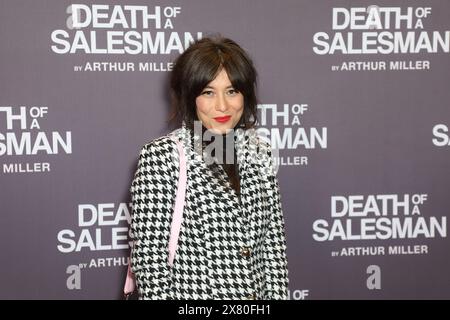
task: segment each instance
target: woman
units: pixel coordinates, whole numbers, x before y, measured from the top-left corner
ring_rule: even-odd
[[[252,62],[244,50],[232,40],[224,38],[204,38],[195,42],[178,57],[171,75],[171,85],[176,111],[173,117],[182,119],[182,127],[172,132],[182,143],[187,161],[187,184],[182,223],[173,265],[168,264],[168,247],[171,222],[178,180],[179,158],[176,144],[168,135],[157,138],[144,146],[141,151],[138,166],[131,188],[133,209],[131,231],[134,242],[131,261],[141,299],[286,299],[288,280],[285,232],[278,183],[274,173],[270,145],[255,134],[256,110],[256,72]]]

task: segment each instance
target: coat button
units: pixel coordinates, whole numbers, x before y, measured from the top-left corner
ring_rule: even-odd
[[[256,300],[256,294],[254,293],[250,295],[246,298],[249,300]]]
[[[248,257],[250,256],[250,249],[247,247],[242,247],[240,252],[242,256],[247,258]]]

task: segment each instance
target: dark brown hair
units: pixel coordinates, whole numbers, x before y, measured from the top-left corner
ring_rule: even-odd
[[[235,90],[243,94],[244,100],[244,109],[243,114],[237,126],[245,129],[254,128],[257,120],[257,99],[256,94],[257,74],[252,61],[249,56],[237,43],[230,39],[219,36],[212,36],[197,40],[192,44],[175,60],[174,67],[170,76],[170,83],[172,99],[174,110],[171,115],[169,121],[175,120],[184,121],[189,128],[193,128],[194,121],[198,119],[196,112],[196,97],[199,96],[207,84],[214,80],[218,73],[224,68]]]

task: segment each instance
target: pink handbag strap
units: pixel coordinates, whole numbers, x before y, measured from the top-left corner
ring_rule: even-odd
[[[174,212],[172,217],[171,230],[169,241],[169,249],[168,264],[172,267],[177,247],[179,234],[181,227],[182,218],[185,200],[187,177],[186,159],[181,141],[172,135],[169,137],[176,142],[179,155],[179,177],[175,202]],[[124,287],[124,293],[126,297],[135,290],[135,277],[131,267],[131,254],[128,266],[126,279]]]
[[[124,295],[127,296],[131,294],[135,289],[135,277],[133,271],[132,273],[131,264],[131,256],[128,265],[127,274],[125,283],[124,288]]]
[[[185,201],[186,186],[187,182],[186,165],[186,160],[181,141],[175,138],[173,138],[177,144],[179,155],[179,177],[176,197],[174,211],[172,220],[170,237],[169,242],[169,257],[168,261],[170,266],[172,267],[178,242],[179,235],[181,227],[182,218]]]

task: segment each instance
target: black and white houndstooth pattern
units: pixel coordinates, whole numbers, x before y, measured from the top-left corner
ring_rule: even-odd
[[[191,133],[184,125],[171,133],[183,142],[187,163],[187,185],[183,220],[173,267],[168,265],[168,244],[178,176],[179,157],[175,142],[168,135],[157,138],[144,146],[141,151],[138,166],[131,188],[133,210],[132,214],[131,233],[135,242],[132,254],[132,265],[141,299],[286,299],[288,280],[285,231],[278,183],[273,171],[270,145],[254,135],[249,135],[242,131],[236,131],[235,139],[241,185],[241,202],[230,183],[223,185],[191,144]],[[228,182],[224,169],[219,168],[219,175]],[[195,135],[194,140],[198,141],[199,137]]]

